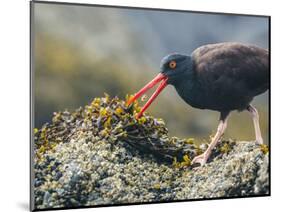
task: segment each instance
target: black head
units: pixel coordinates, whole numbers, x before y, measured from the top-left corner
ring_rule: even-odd
[[[168,77],[168,79],[167,83],[169,84],[173,84],[180,79],[182,79],[183,75],[187,75],[191,73],[192,73],[192,61],[190,56],[185,55],[177,53],[173,53],[168,55],[163,58],[160,65],[161,71],[162,74]]]
[[[127,105],[129,105],[144,94],[147,91],[152,88],[157,84],[160,83],[156,90],[137,115],[137,118],[141,116],[144,112],[150,105],[165,87],[169,84],[171,84],[175,86],[177,82],[181,79],[185,79],[190,77],[193,73],[192,68],[192,61],[190,56],[188,56],[176,53],[173,53],[163,58],[161,62],[161,71],[153,80],[148,83],[141,89],[131,98],[128,100]]]

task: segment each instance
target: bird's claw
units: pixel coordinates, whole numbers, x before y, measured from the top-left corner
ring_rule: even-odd
[[[264,143],[262,138],[260,139],[256,139],[255,143],[256,141],[256,144],[261,145]]]
[[[202,166],[205,164],[206,164],[206,163],[208,159],[208,155],[205,153],[202,154],[197,156],[193,159],[191,163],[192,165],[198,163]]]

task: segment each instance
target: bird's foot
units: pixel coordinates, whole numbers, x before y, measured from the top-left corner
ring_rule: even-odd
[[[207,161],[209,157],[209,153],[208,155],[206,152],[202,154],[195,157],[194,158],[191,163],[192,164],[194,164],[199,163],[202,167],[205,163],[206,164]]]
[[[264,143],[262,138],[256,138],[256,141],[255,142],[260,145],[262,145]]]

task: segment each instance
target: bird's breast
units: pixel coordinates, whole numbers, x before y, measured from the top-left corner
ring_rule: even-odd
[[[205,98],[206,92],[202,91],[204,90],[198,86],[193,82],[185,82],[187,83],[182,82],[184,83],[179,83],[176,85],[174,85],[175,88],[180,97],[187,103],[191,106],[197,108],[201,109],[205,109],[208,105]]]
[[[215,90],[211,88],[207,88],[193,82],[178,84],[174,86],[177,92],[182,99],[191,106],[195,108],[202,109],[208,109],[218,111],[244,110],[252,99],[252,97],[244,94],[242,95],[236,95],[235,93],[222,90]]]

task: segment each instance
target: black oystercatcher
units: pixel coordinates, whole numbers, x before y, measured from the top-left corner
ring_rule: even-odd
[[[269,55],[267,50],[255,46],[229,42],[225,43],[211,44],[202,46],[193,51],[191,56],[175,53],[169,55],[163,58],[161,62],[161,70],[159,74],[128,101],[128,105],[141,96],[149,89],[158,83],[161,82],[157,89],[144,106],[141,111],[136,117],[140,117],[162,90],[169,84],[173,85],[178,93],[184,101],[193,107],[201,109],[208,109],[220,112],[220,119],[217,131],[208,148],[204,153],[194,158],[192,163],[199,163],[202,165],[206,163],[211,152],[223,134],[227,126],[227,119],[231,111],[236,110],[240,111],[245,110],[249,111],[252,115],[257,143],[262,144],[263,140],[260,132],[258,111],[250,104],[254,97],[268,90],[269,86]]]

